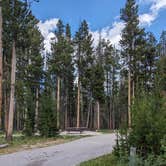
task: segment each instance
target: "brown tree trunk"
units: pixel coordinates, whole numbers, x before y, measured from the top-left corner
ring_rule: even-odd
[[[4,119],[5,123],[4,121],[5,128],[5,132],[7,132],[8,120],[8,109],[9,111],[8,104],[8,100],[9,102],[8,97],[7,91],[6,89],[4,96],[4,107],[5,115]],[[5,86],[5,88],[6,88],[6,87]]]
[[[23,130],[27,129],[26,128],[27,113],[28,111],[27,106],[24,111],[23,118],[24,119],[23,126]]]
[[[97,115],[96,106],[96,102],[94,106],[93,117],[93,123],[94,129],[98,130],[97,129]]]
[[[131,100],[132,102],[134,98],[135,93],[134,95],[135,92],[134,91],[134,85],[135,87],[134,82],[134,74],[131,70],[131,61],[134,59],[130,56],[129,57],[129,66],[128,81],[128,126],[130,130],[131,128]],[[135,47],[134,49],[135,45],[135,40],[133,37],[132,46],[132,51],[134,51]],[[133,75],[133,80],[131,85],[131,83],[131,75]],[[132,90],[132,101],[131,99],[131,89]],[[132,58],[132,60],[130,59]]]
[[[83,112],[84,106],[83,99],[83,95],[84,94],[80,93],[80,127],[83,126],[85,126],[84,115],[84,110]],[[80,91],[81,93],[81,88]]]
[[[134,104],[135,92],[135,83],[133,78],[132,87],[132,104]]]
[[[90,127],[89,126],[90,117],[91,109],[91,100],[88,107],[88,112],[86,124],[86,128]]]
[[[13,41],[12,52],[12,61],[11,76],[11,81],[10,96],[9,114],[8,115],[8,124],[6,136],[7,141],[11,141],[12,140],[13,126],[14,111],[15,101],[14,102],[15,96],[15,83],[16,67],[16,54],[15,41]]]
[[[66,93],[65,96],[66,94],[66,98],[65,101],[66,99],[65,106],[65,130],[68,126],[68,92],[67,94],[68,91],[66,89]]]
[[[93,104],[91,104],[91,108],[89,109],[91,109],[90,114],[90,120],[89,124],[90,122],[89,126],[90,124],[90,129],[91,129],[95,128],[92,126],[94,126],[93,119],[94,114],[93,111],[94,113],[93,108]]]
[[[99,101],[96,102],[97,116],[97,128],[99,131],[100,127],[100,105]]]
[[[20,129],[20,113],[18,108],[17,113],[17,131],[21,130]]]
[[[76,127],[79,128],[80,126],[80,81],[78,77],[78,86],[77,99],[77,122]]]
[[[35,132],[38,132],[38,123],[39,109],[39,89],[37,86],[36,91],[36,98],[35,111]]]
[[[114,130],[116,126],[114,125],[116,125],[115,122],[115,67],[113,67],[113,71],[112,82],[112,93],[113,91],[112,96],[112,129]]]
[[[57,80],[57,129],[60,129],[60,77],[58,77]]]
[[[131,128],[131,75],[130,70],[129,68],[128,75],[128,127]]]
[[[2,81],[3,67],[3,62],[2,64],[3,59],[2,44],[2,0],[0,0],[0,130],[2,126],[2,116],[1,118],[2,114]]]
[[[110,96],[110,103],[109,108],[110,106],[109,110],[110,108],[109,115],[109,125],[110,129],[113,129],[113,124],[112,117],[113,119],[112,114],[112,106],[113,102],[112,104],[112,98]]]
[[[112,107],[112,128],[114,131],[115,127],[115,113],[114,102],[114,98],[113,96]]]

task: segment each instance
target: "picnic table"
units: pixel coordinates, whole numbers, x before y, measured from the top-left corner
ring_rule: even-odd
[[[70,127],[66,128],[66,131],[70,133],[73,132],[79,132],[80,134],[84,131],[85,131],[89,130],[85,127],[78,127],[80,128],[74,127]]]

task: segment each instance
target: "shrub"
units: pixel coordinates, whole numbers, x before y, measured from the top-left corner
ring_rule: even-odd
[[[49,137],[51,136],[55,136],[57,131],[56,126],[56,113],[54,103],[51,97],[45,92],[42,97],[41,100],[40,112],[39,117],[39,126],[40,134],[43,136]]]
[[[159,96],[161,95],[154,94],[150,94],[148,95],[143,95],[137,100],[135,100],[135,103],[132,109],[132,129],[129,136],[129,142],[130,146],[132,146],[137,147],[137,151],[139,155],[146,158],[149,154],[159,155],[160,154],[161,146],[161,140],[164,138],[166,129],[166,108],[164,107],[164,103],[165,101]]]

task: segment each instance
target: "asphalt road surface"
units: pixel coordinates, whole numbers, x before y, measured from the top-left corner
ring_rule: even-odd
[[[84,138],[67,143],[53,146],[44,148],[40,148],[31,150],[23,151],[11,154],[5,155],[0,156],[0,166],[75,166],[84,161],[95,158],[102,155],[112,152],[116,137],[115,134],[103,134],[98,136],[88,137]]]

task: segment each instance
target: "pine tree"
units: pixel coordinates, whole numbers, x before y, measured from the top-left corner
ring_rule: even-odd
[[[25,76],[24,76],[26,80],[26,86],[31,92],[35,102],[33,102],[34,107],[33,110],[29,110],[34,116],[32,123],[30,125],[26,130],[27,132],[28,128],[33,128],[29,130],[32,130],[33,132],[31,133],[39,131],[38,130],[38,124],[39,106],[39,98],[41,86],[41,84],[43,77],[43,70],[44,64],[43,59],[41,53],[42,47],[42,43],[43,39],[40,33],[35,24],[33,28],[28,30],[30,31],[27,33],[29,34],[30,44],[29,52],[27,56],[28,63],[25,70],[26,70],[27,75]],[[26,122],[29,121],[30,118],[27,116]],[[33,36],[35,37],[30,37]],[[35,109],[35,113],[34,111]],[[21,69],[21,66],[20,67]]]
[[[157,77],[158,77],[155,82],[158,82],[160,89],[165,97],[166,95],[166,57],[164,56],[162,57],[161,58],[157,63],[157,70],[156,74],[157,72]]]
[[[74,108],[72,102],[73,104],[74,98],[74,66],[73,58],[72,56],[74,51],[73,46],[72,40],[71,37],[71,29],[69,24],[67,24],[65,28],[65,38],[66,42],[65,51],[66,55],[65,56],[65,64],[64,79],[65,91],[64,89],[65,97],[65,128],[67,128],[69,124],[70,119],[69,119],[68,115],[72,112]]]
[[[14,109],[15,91],[15,87],[16,69],[16,41],[18,36],[19,30],[19,25],[23,22],[22,17],[19,17],[20,11],[22,12],[20,16],[25,15],[27,15],[26,4],[22,3],[24,2],[18,2],[20,1],[13,0],[10,5],[11,9],[10,9],[12,14],[11,17],[10,27],[12,31],[12,53],[11,70],[11,78],[10,95],[10,101],[8,117],[8,123],[6,137],[8,141],[11,141],[12,139],[13,126],[14,114]]]
[[[3,89],[3,94],[4,98],[3,99],[4,105],[3,109],[4,113],[4,117],[3,117],[5,122],[4,123],[5,132],[6,130],[7,132],[8,116],[9,106],[9,102],[10,84],[10,65],[9,65],[11,62],[11,45],[12,47],[10,36],[11,36],[10,25],[8,24],[10,19],[10,14],[8,13],[12,12],[10,10],[9,1],[2,1],[3,3],[2,2],[3,7],[2,8],[3,22],[2,26],[3,32],[2,40],[3,38],[3,82],[4,80]]]
[[[135,88],[137,83],[136,82],[137,78],[136,73],[138,68],[138,61],[140,61],[140,60],[137,54],[137,48],[138,50],[140,46],[142,41],[141,40],[142,36],[144,33],[143,29],[139,28],[138,8],[138,4],[137,6],[135,0],[127,0],[126,4],[124,9],[121,10],[121,18],[124,22],[125,23],[125,27],[122,32],[122,38],[120,42],[123,51],[122,52],[122,53],[124,60],[128,68],[128,126],[131,127],[131,110],[130,112],[131,106],[131,91],[133,95],[133,99],[135,97],[135,93],[136,89]]]
[[[92,79],[93,81],[92,86],[92,90],[93,96],[96,102],[96,106],[97,120],[97,129],[99,130],[101,126],[100,123],[101,123],[100,116],[100,105],[104,100],[104,79],[105,81],[104,75],[104,71],[103,67],[98,60],[96,64],[93,68],[93,75]]]
[[[65,125],[67,128],[67,112],[68,104],[70,104],[68,100],[72,100],[68,98],[70,97],[68,96],[73,94],[69,92],[71,91],[72,92],[74,78],[73,73],[74,72],[73,63],[72,57],[73,49],[71,38],[70,26],[67,23],[66,27],[66,29],[62,22],[60,19],[57,25],[57,29],[55,32],[56,39],[55,42],[52,43],[52,53],[51,57],[49,61],[50,65],[50,69],[52,73],[56,77],[57,89],[57,103],[57,128],[63,127],[63,124],[60,124],[61,121],[64,116],[63,112],[65,112],[66,125]],[[62,112],[63,107],[66,110]],[[64,104],[62,106],[62,103],[66,103]],[[60,113],[61,110],[61,114]]]
[[[163,31],[161,35],[158,47],[159,51],[158,49],[159,53],[160,58],[161,57],[166,56],[166,31]]]
[[[3,69],[3,65],[2,67],[3,63],[3,58],[2,43],[2,23],[3,19],[2,14],[2,0],[0,0],[0,130],[2,127],[2,83]]]
[[[113,47],[108,40],[105,44],[106,46],[105,45],[104,55],[105,59],[104,60],[105,63],[104,64],[105,78],[106,82],[105,80],[106,88],[106,101],[107,107],[109,114],[109,126],[112,130],[113,126],[113,111],[112,107],[113,105],[112,98],[114,94],[113,93],[113,89],[112,89],[114,77],[113,75],[114,63],[113,51],[114,51]]]
[[[24,42],[25,36],[23,32],[27,31],[27,30],[30,26],[32,22],[31,22],[32,17],[31,13],[29,9],[29,4],[28,6],[27,2],[23,2],[15,0],[14,0],[10,2],[8,1],[7,0],[5,4],[7,7],[5,12],[4,12],[6,17],[5,18],[5,26],[6,30],[10,32],[10,36],[12,52],[11,65],[11,78],[10,105],[8,115],[8,122],[6,136],[9,141],[12,139],[13,126],[14,114],[14,109],[16,109],[16,104],[15,91],[15,87],[17,83],[15,77],[16,79],[16,67],[18,67],[17,62],[18,56],[21,51],[25,53],[22,48]],[[16,55],[17,53],[17,57]]]
[[[45,84],[45,88],[43,92],[42,93],[42,97],[40,99],[40,103],[39,122],[39,129],[42,136],[51,137],[51,136],[55,136],[57,132],[57,127],[56,129],[57,124],[55,123],[56,119],[56,112],[54,111],[55,103],[52,97],[52,93],[51,89],[48,85],[47,79],[46,77]]]
[[[62,61],[64,50],[63,51],[64,45],[64,26],[62,21],[60,19],[57,24],[57,29],[55,33],[56,37],[54,38],[56,38],[54,43],[52,43],[52,54],[50,60],[50,68],[51,72],[56,78],[56,86],[57,84],[56,92],[57,92],[56,96],[57,100],[56,103],[57,121],[57,128],[60,128],[60,91],[62,75],[63,67],[63,61]]]
[[[77,123],[76,125],[78,129],[80,126],[80,112],[81,108],[79,107],[83,107],[83,100],[81,99],[83,88],[85,89],[83,90],[87,90],[88,84],[93,80],[88,80],[92,78],[88,78],[87,76],[90,70],[89,69],[91,66],[93,62],[93,58],[92,53],[93,55],[93,51],[92,42],[93,44],[92,36],[89,31],[89,28],[87,23],[84,19],[81,24],[79,29],[77,33],[76,31],[75,39],[76,55],[77,76],[78,81],[77,86]]]
[[[153,87],[154,89],[154,81],[156,70],[156,63],[157,59],[158,59],[156,50],[157,46],[157,42],[153,34],[151,33],[147,33],[146,38],[146,42],[144,46],[145,46],[144,48],[145,52],[145,56],[142,61],[142,66],[144,66],[144,70],[142,76],[143,74],[144,90],[148,92],[152,90]]]

